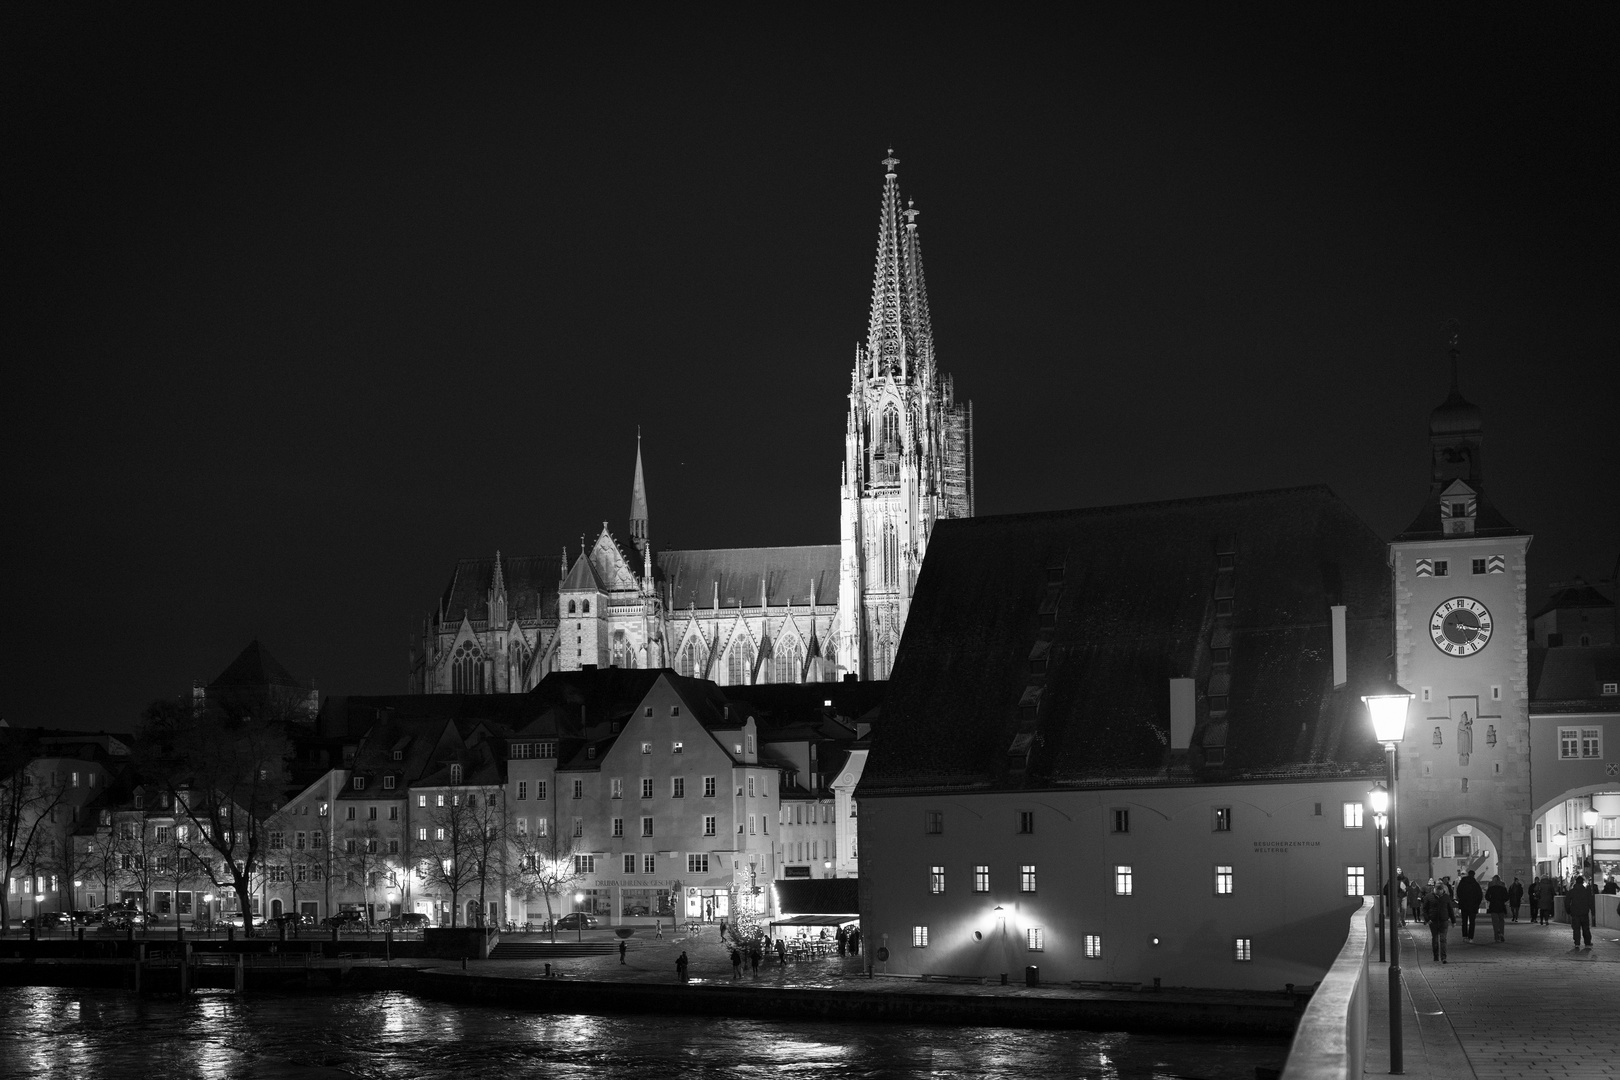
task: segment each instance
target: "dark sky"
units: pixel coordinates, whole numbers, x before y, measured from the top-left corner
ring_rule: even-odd
[[[1327,482],[1385,537],[1407,525],[1427,491],[1426,417],[1448,390],[1443,324],[1462,323],[1464,393],[1486,410],[1488,490],[1510,520],[1533,533],[1533,605],[1555,580],[1609,577],[1620,549],[1617,359],[1617,23],[1613,8],[1437,6],[1334,18],[1309,5],[1201,15],[1145,6],[1124,21],[1050,23],[1030,12],[947,20],[940,9],[832,22],[817,8],[619,9],[586,26],[527,12],[281,4],[263,7],[7,6],[3,18],[5,341],[4,599],[0,713],[9,723],[129,728],[146,702],[213,676],[253,637],[327,693],[402,691],[407,640],[463,555],[556,552],[602,524],[624,533],[638,424],[643,431],[654,543],[674,547],[836,542],[841,433],[854,344],[864,337],[885,150],[895,147],[903,194],[917,200],[940,364],[976,404],[979,511],[1000,514]]]

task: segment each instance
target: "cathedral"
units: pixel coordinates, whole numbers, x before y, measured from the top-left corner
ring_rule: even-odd
[[[596,667],[667,668],[725,685],[888,678],[934,522],[974,514],[972,405],[956,399],[953,382],[937,366],[914,205],[901,199],[892,151],[885,166],[869,324],[851,373],[840,487],[839,544],[695,550],[653,550],[639,439],[627,535],[623,541],[604,522],[598,536],[576,554],[462,559],[411,648],[409,690],[414,693],[520,693],[551,673]]]

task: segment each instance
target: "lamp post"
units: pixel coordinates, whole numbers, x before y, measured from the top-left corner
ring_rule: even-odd
[[[584,894],[581,892],[576,892],[575,898],[576,904],[576,912],[579,916],[576,922],[577,938],[582,943],[582,934],[585,915],[581,909],[584,899]]]
[[[1589,884],[1594,894],[1598,892],[1598,868],[1595,856],[1595,829],[1600,817],[1590,799],[1589,806],[1582,814],[1582,819],[1587,833],[1587,861],[1590,865],[1590,875]]]
[[[1389,803],[1389,792],[1382,783],[1378,783],[1369,791],[1368,803],[1373,812],[1375,828],[1375,864],[1377,871],[1380,901],[1379,940],[1379,962],[1386,962],[1386,946],[1383,927],[1390,919],[1389,907],[1400,902],[1396,894],[1396,879],[1392,877],[1386,893],[1383,866],[1384,829],[1387,823],[1386,813]]]
[[[1557,859],[1557,875],[1560,879],[1564,877],[1564,853],[1568,840],[1567,835],[1562,829],[1552,835],[1552,843],[1559,852]]]
[[[1389,806],[1388,878],[1392,892],[1397,879],[1396,863],[1398,824],[1398,805],[1396,748],[1404,737],[1408,706],[1413,695],[1393,682],[1381,692],[1364,696],[1376,739],[1385,747]],[[1402,1046],[1402,991],[1398,941],[1395,936],[1395,918],[1386,917],[1389,939],[1389,984],[1390,1074],[1404,1073]]]

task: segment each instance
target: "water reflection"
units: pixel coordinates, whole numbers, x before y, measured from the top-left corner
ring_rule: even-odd
[[[252,996],[210,991],[182,998],[139,998],[113,991],[21,987],[0,990],[0,1076],[118,1079],[160,1076],[285,1080],[293,1076],[462,1078],[467,1075],[544,1076],[551,1080],[635,1080],[676,1075],[706,1078],[792,1080],[897,1077],[1077,1077],[1131,1080],[1176,1076],[1224,1080],[1250,1080],[1257,1065],[1280,1066],[1287,1046],[1280,1040],[1218,1040],[1102,1033],[828,1023],[810,1018],[770,1022],[706,1017],[542,1015],[488,1007],[454,1007],[399,994]]]

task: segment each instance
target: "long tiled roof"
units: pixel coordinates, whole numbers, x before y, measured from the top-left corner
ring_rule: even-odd
[[[1532,617],[1537,618],[1552,611],[1568,609],[1590,610],[1595,609],[1613,609],[1616,603],[1590,585],[1582,583],[1561,588]]]
[[[805,605],[810,602],[813,583],[817,604],[829,605],[837,603],[839,548],[836,544],[811,546],[657,551],[654,557],[661,578],[667,583],[675,612],[693,606],[704,609],[714,603],[716,583],[721,607],[758,607],[763,593],[767,606]]]
[[[561,576],[562,556],[503,556],[501,560],[508,599],[508,615],[516,620],[556,619],[557,587]],[[464,614],[476,621],[488,619],[488,600],[493,581],[495,557],[460,560],[441,599],[440,610],[447,621],[458,622]]]
[[[1224,736],[1225,765],[1207,765],[1199,754],[1179,780],[1368,772],[1383,766],[1358,696],[1390,677],[1390,586],[1384,543],[1326,487],[1313,487],[1168,502],[1037,514],[940,521],[932,535],[861,787],[863,793],[922,788],[1074,786],[1169,779],[1169,678],[1193,677],[1198,685],[1198,725],[1193,745]],[[1212,723],[1208,704],[1215,637],[1223,625],[1229,630],[1229,713]],[[1341,602],[1348,607],[1349,685],[1333,688],[1330,607]],[[1030,704],[1038,717],[1026,772],[1016,772],[1008,753],[1030,722]],[[1217,584],[1217,550],[1223,537],[1236,542],[1229,589]],[[1041,639],[1048,639],[1044,673],[1035,676],[1029,659]],[[1216,616],[1229,597],[1233,613]]]
[[[1531,650],[1532,709],[1536,711],[1564,711],[1566,706],[1587,705],[1570,711],[1620,711],[1620,695],[1602,695],[1602,686],[1607,683],[1620,683],[1620,645],[1590,647],[1569,646]]]
[[[262,689],[272,687],[307,689],[307,684],[297,679],[255,639],[227,667],[207,688],[212,691],[228,689]]]

